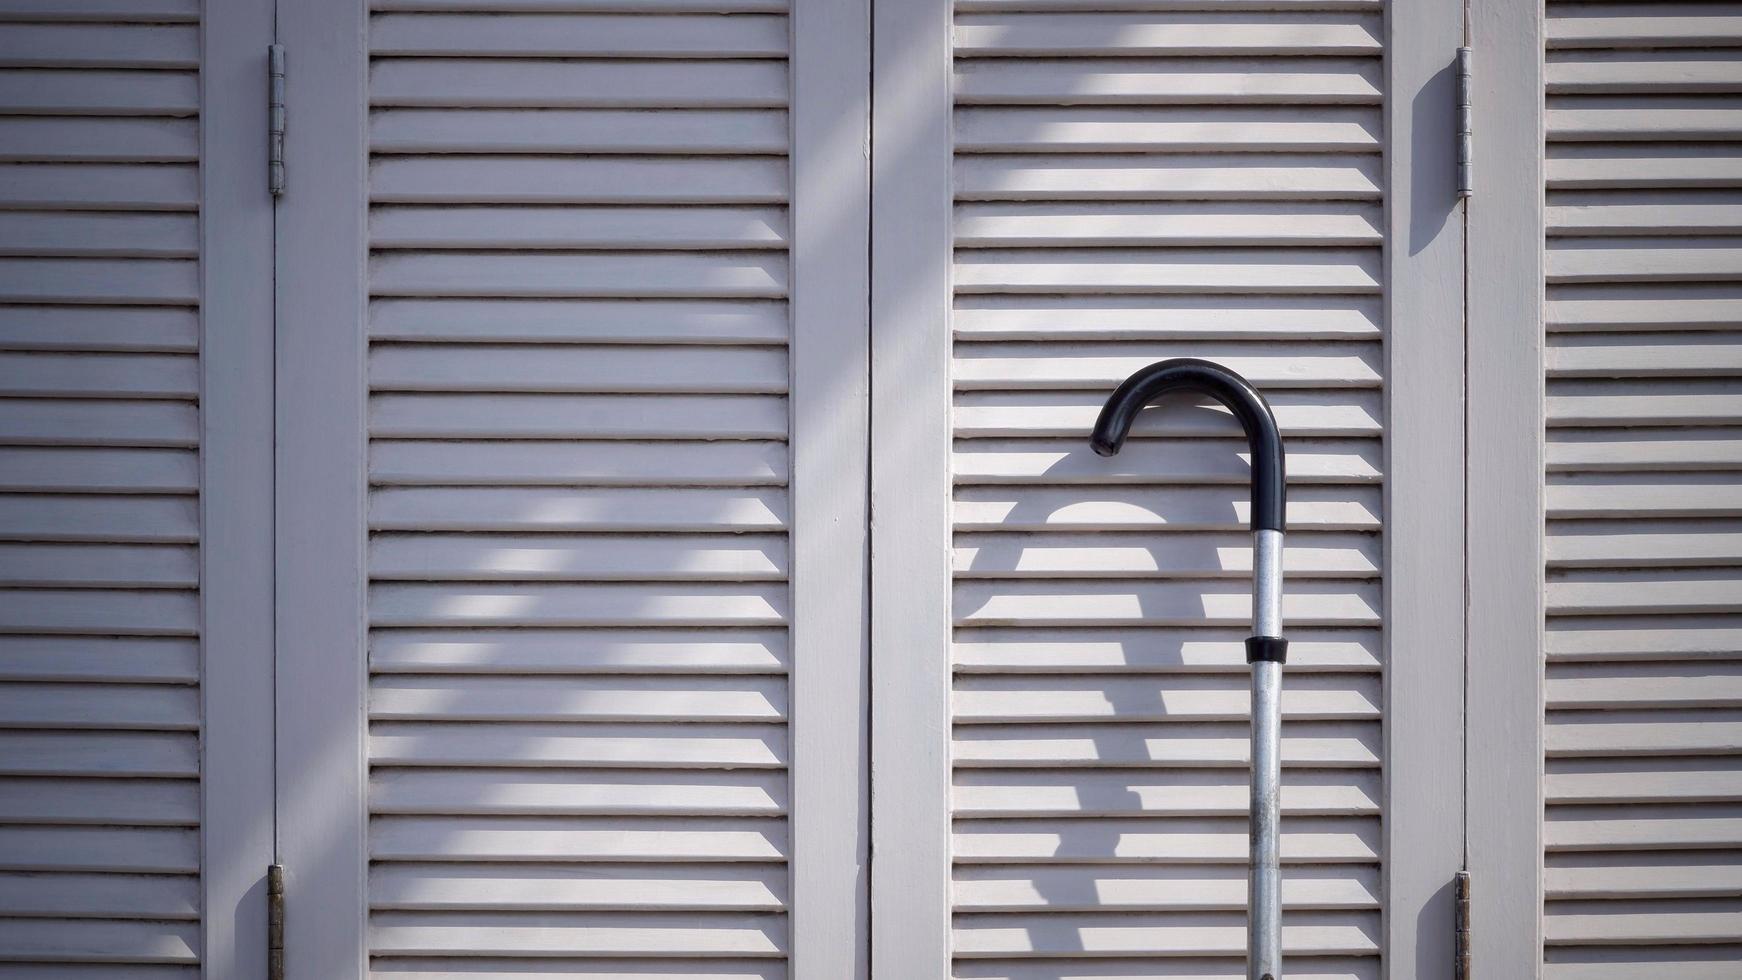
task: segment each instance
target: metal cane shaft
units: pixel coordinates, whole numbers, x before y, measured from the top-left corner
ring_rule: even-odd
[[[1281,980],[1281,904],[1280,845],[1280,743],[1282,663],[1262,660],[1251,665],[1251,761],[1248,980]],[[1282,637],[1281,600],[1283,533],[1275,530],[1262,529],[1254,532],[1254,635],[1268,637]]]

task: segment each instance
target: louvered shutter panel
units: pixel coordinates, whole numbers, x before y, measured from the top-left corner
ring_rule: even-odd
[[[368,294],[369,949],[375,974],[393,977],[549,976],[772,980],[789,976],[793,851],[789,672],[793,667],[793,451],[789,441],[790,307],[789,19],[772,1],[551,4],[385,1],[370,14]],[[853,703],[838,715],[839,748],[852,752]],[[852,295],[836,296],[828,313],[852,331]],[[838,765],[830,745],[815,744],[813,765]],[[853,662],[845,643],[809,655]]]
[[[1742,349],[1737,187],[1742,186],[1741,118],[1734,95],[1742,81],[1742,4],[1665,5],[1551,2],[1547,6],[1546,498],[1545,975],[1553,980],[1635,977],[1729,978],[1742,958],[1742,811],[1742,771],[1736,756],[1742,709],[1742,526],[1742,445],[1735,426],[1742,422]]]
[[[1288,632],[1293,642],[1284,704],[1284,941],[1294,976],[1370,978],[1379,976],[1382,332],[1382,15],[1376,2],[1245,10],[1230,4],[1065,4],[959,0],[955,16],[953,901],[955,976],[966,978],[1244,976],[1248,701],[1243,645],[1250,617],[1245,444],[1229,414],[1206,404],[1143,417],[1122,454],[1107,462],[1088,453],[1085,438],[1107,393],[1131,372],[1162,357],[1208,357],[1242,372],[1266,391],[1289,443]]]
[[[189,0],[143,0],[127,4],[0,3],[0,405],[0,971],[11,977],[195,977],[200,947],[198,308],[199,5]]]

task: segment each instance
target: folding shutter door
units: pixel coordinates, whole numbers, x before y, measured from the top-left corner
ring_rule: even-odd
[[[1423,44],[1424,19],[1400,18],[1412,55],[1386,72],[1387,15],[1377,2],[1310,5],[1050,4],[965,1],[954,10],[951,47],[923,64],[931,101],[877,117],[875,148],[891,142],[889,198],[879,183],[875,249],[874,381],[905,364],[885,334],[927,344],[921,398],[947,399],[948,524],[953,563],[946,572],[880,521],[912,467],[890,467],[874,485],[876,622],[933,615],[919,574],[949,586],[948,669],[914,663],[948,685],[951,746],[947,850],[924,821],[878,833],[878,850],[932,848],[947,881],[952,933],[890,974],[972,978],[1243,977],[1246,927],[1248,673],[1242,650],[1251,615],[1246,443],[1225,410],[1187,401],[1144,416],[1121,455],[1104,461],[1086,440],[1105,396],[1130,373],[1164,357],[1208,357],[1246,374],[1266,391],[1287,437],[1290,495],[1285,614],[1292,646],[1284,700],[1284,939],[1294,977],[1380,977],[1387,848],[1415,839],[1392,859],[1405,868],[1443,859],[1431,888],[1400,884],[1391,914],[1415,923],[1427,892],[1443,891],[1456,865],[1457,823],[1429,842],[1383,824],[1387,552],[1413,555],[1436,535],[1404,499],[1406,538],[1389,542],[1387,483],[1394,462],[1413,488],[1424,481],[1414,451],[1456,467],[1456,384],[1386,393],[1394,362],[1413,374],[1436,343],[1458,356],[1456,221],[1450,170],[1426,160],[1436,223],[1393,253],[1388,227],[1410,228],[1410,180],[1388,226],[1387,171],[1386,133],[1389,79],[1400,79],[1399,132],[1443,121],[1406,112],[1432,67],[1412,61],[1416,48],[1451,63],[1456,12]],[[1459,664],[1456,537],[1416,585],[1440,584],[1449,632],[1404,644],[1404,671],[1436,671],[1447,683],[1410,692],[1456,726]],[[884,315],[885,263],[914,238],[948,264],[950,286],[918,327],[908,311]],[[933,25],[910,29],[895,18],[935,17],[928,4],[908,3],[879,24],[879,102],[901,93]],[[944,782],[934,774],[902,775],[882,729],[905,711],[879,682],[875,789],[881,814],[886,770],[918,797]],[[882,892],[875,886],[878,959],[927,926]],[[1391,444],[1388,415],[1415,429],[1439,396],[1441,448]],[[1409,748],[1398,786],[1455,777],[1449,758],[1431,762]],[[887,451],[880,418],[897,427],[911,374],[874,407],[874,450]],[[953,145],[906,160],[906,145],[949,130],[924,121],[927,112],[953,120]],[[1416,966],[1413,938],[1397,947],[1404,975],[1433,976],[1451,960]],[[874,632],[875,678],[904,655]],[[914,227],[940,199],[954,210],[950,228]],[[1444,288],[1431,312],[1411,291],[1426,280]],[[896,450],[922,460],[936,450],[895,436]],[[881,575],[889,551],[912,566]],[[907,285],[938,289],[923,269]],[[1416,276],[1389,296],[1386,280]]]
[[[1735,753],[1742,709],[1742,667],[1736,659],[1742,632],[1742,537],[1734,520],[1742,503],[1736,428],[1742,421],[1742,337],[1734,329],[1742,307],[1736,188],[1742,181],[1735,93],[1742,76],[1734,49],[1742,42],[1742,6],[1726,3],[1667,8],[1635,4],[1550,2],[1547,9],[1546,595],[1545,977],[1733,977],[1742,954],[1741,779]]]
[[[0,257],[0,585],[0,862],[0,973],[24,977],[192,977],[200,960],[200,534],[199,5],[153,1],[86,17],[52,3],[10,3],[0,12]]]
[[[368,385],[350,408],[367,444],[308,443],[321,466],[352,467],[354,527],[331,550],[363,565],[343,597],[367,624],[366,735],[350,721],[368,779],[351,782],[359,811],[350,863],[322,867],[318,840],[304,842],[304,904],[352,889],[353,905],[310,927],[341,941],[335,959],[291,942],[294,976],[354,975],[360,941],[376,976],[779,978],[794,974],[852,977],[862,959],[862,739],[864,474],[864,111],[864,26],[848,17],[796,57],[793,22],[779,2],[572,5],[588,12],[525,13],[525,4],[391,1],[363,16],[351,3],[316,4],[361,32],[368,57],[333,55],[334,104],[365,90],[368,107],[337,107],[367,131],[367,159],[342,118],[309,138],[353,158],[335,171],[344,219],[368,244],[336,242],[353,264],[344,314],[368,332],[326,362]],[[362,684],[354,636],[336,682],[305,663],[290,685]],[[328,68],[318,48],[292,46],[292,80]],[[285,247],[306,258],[332,227],[310,222]],[[794,105],[795,76],[818,72],[813,101]],[[309,746],[319,734],[305,720],[289,740]],[[794,242],[812,242],[800,273]]]

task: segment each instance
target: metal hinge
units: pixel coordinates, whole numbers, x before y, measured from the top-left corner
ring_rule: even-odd
[[[1461,870],[1455,874],[1455,906],[1454,969],[1456,980],[1471,980],[1471,920],[1470,916],[1471,878],[1468,870]]]
[[[1473,106],[1472,83],[1472,48],[1465,46],[1457,49],[1458,142],[1457,188],[1460,199],[1470,197],[1473,191]]]
[[[281,45],[273,44],[269,46],[269,164],[268,184],[270,194],[275,197],[283,195],[286,184],[284,154],[286,123],[285,94],[285,48]]]
[[[282,865],[275,864],[268,867],[267,876],[268,935],[267,940],[268,980],[283,980],[285,974],[284,951],[284,869]]]

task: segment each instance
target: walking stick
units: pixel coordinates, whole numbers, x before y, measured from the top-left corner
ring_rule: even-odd
[[[1281,598],[1285,495],[1284,451],[1273,413],[1262,395],[1242,376],[1213,362],[1192,358],[1175,358],[1154,363],[1134,373],[1115,390],[1101,412],[1089,441],[1096,454],[1110,457],[1119,451],[1139,411],[1161,396],[1178,390],[1207,394],[1229,408],[1245,430],[1251,458],[1251,528],[1254,539],[1253,635],[1244,642],[1251,671],[1251,734],[1250,851],[1247,967],[1249,980],[1281,980],[1280,875],[1279,863],[1280,693],[1287,642],[1282,636]]]

